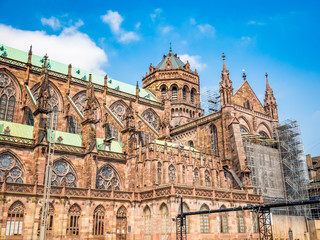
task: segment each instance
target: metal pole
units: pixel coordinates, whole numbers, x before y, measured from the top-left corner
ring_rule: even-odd
[[[183,221],[184,217],[183,212],[183,198],[181,195],[181,199],[180,206],[181,210],[180,225],[180,239],[183,240]]]

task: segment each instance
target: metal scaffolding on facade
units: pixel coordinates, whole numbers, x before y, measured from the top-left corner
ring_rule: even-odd
[[[279,149],[281,157],[281,163],[283,175],[286,197],[286,201],[290,201],[305,200],[309,199],[308,194],[308,173],[305,155],[301,138],[299,123],[295,120],[288,120],[283,123],[275,127],[275,136],[279,143]],[[310,217],[310,210],[309,206],[292,206],[288,208],[288,212],[290,215],[303,216]]]

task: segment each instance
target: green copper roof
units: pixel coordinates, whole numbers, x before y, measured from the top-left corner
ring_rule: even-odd
[[[28,53],[20,50],[3,45],[0,45],[0,56],[16,60],[27,64],[28,57]],[[118,81],[114,79],[108,77],[108,87],[119,91],[128,93],[136,96],[136,86]],[[67,75],[68,73],[68,65],[49,59],[48,60],[48,69],[62,74]],[[88,81],[90,72],[76,67],[72,67],[71,73],[73,77]],[[159,102],[155,96],[147,89],[139,88],[139,96],[153,101]],[[36,66],[41,68],[44,61],[43,57],[38,56],[33,54],[31,60],[32,65]],[[92,82],[99,85],[104,86],[104,77],[96,74],[92,73]]]
[[[115,140],[111,141],[111,146],[110,151],[113,152],[122,153],[122,142],[114,141]],[[100,138],[97,138],[97,149],[100,150],[105,150],[105,146],[104,139]]]
[[[55,136],[55,142],[59,143],[59,137],[63,138],[62,139],[61,143],[64,144],[79,147],[81,147],[82,141],[82,136],[78,134],[69,133],[67,132],[56,131]],[[50,139],[50,131],[48,128],[47,133],[47,140],[49,143]]]
[[[170,50],[170,52],[165,56],[163,58],[160,62],[156,67],[157,68],[162,69],[166,69],[166,63],[168,59],[172,62],[171,63],[172,68],[177,68],[185,66],[185,63],[181,61],[179,57]]]
[[[4,121],[0,121],[0,134],[5,134],[4,132],[7,127],[9,127],[10,132],[9,135],[12,136],[31,139],[33,138],[33,126],[32,126],[16,123]]]

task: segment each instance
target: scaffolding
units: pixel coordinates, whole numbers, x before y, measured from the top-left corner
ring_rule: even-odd
[[[279,149],[281,157],[281,164],[283,175],[284,185],[285,189],[286,201],[292,201],[305,200],[309,199],[308,194],[308,173],[305,155],[303,145],[301,140],[301,136],[299,124],[296,120],[288,120],[283,123],[276,126],[275,129],[275,136],[279,143]],[[307,206],[292,206],[288,208],[288,215],[303,216],[310,217],[310,208]]]
[[[209,89],[207,89],[202,92],[201,93],[201,105],[206,115],[209,114],[219,111],[221,108],[220,98],[220,94],[218,90],[216,91]]]
[[[310,200],[320,199],[320,177],[319,173],[320,165],[320,156],[311,158],[311,156],[309,156],[309,163],[307,159],[309,175],[309,184],[308,188],[309,196]],[[320,205],[318,204],[311,204],[310,207],[311,215],[311,219],[318,220],[320,220]]]
[[[248,167],[251,171],[251,180],[253,187],[254,193],[259,194],[261,191],[264,202],[268,204],[276,203],[285,201],[284,187],[281,168],[280,153],[278,149],[278,142],[274,139],[269,139],[264,136],[251,134],[247,133],[242,133],[242,137],[245,151],[246,155],[246,163]],[[281,209],[277,209],[278,214],[281,214]]]

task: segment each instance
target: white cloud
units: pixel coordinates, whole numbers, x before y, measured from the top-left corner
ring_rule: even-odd
[[[105,66],[108,60],[106,54],[103,49],[99,48],[93,40],[86,34],[81,32],[77,29],[77,25],[84,22],[79,22],[71,27],[63,29],[59,35],[50,35],[43,31],[27,31],[14,28],[6,25],[0,24],[0,43],[22,50],[28,51],[30,45],[32,45],[34,54],[42,56],[47,53],[50,59],[67,64],[71,63],[74,67],[78,67],[88,71],[100,74],[105,74],[101,67]]]
[[[213,36],[215,33],[215,29],[212,25],[208,24],[204,24],[202,25],[197,25],[197,26],[201,33],[202,32],[204,34]]]
[[[140,39],[139,35],[137,33],[133,32],[129,32],[122,28],[121,29],[121,25],[123,21],[123,17],[116,11],[108,10],[107,14],[101,16],[102,21],[107,24],[108,24],[113,34],[117,36],[118,41],[124,43],[128,43],[132,41],[136,41]]]
[[[194,18],[190,18],[190,20],[189,20],[191,25],[196,25],[197,22],[196,21]]]
[[[173,30],[174,28],[171,26],[163,26],[165,27],[161,27],[161,30],[163,34],[165,34]]]
[[[252,21],[254,20],[248,22],[249,25],[261,25],[259,26],[264,25],[266,24],[262,22]]]
[[[139,29],[141,25],[141,22],[137,22],[135,25],[135,29]]]
[[[154,21],[155,21],[156,18],[159,17],[162,12],[162,9],[161,8],[157,8],[157,10],[156,8],[154,12],[150,14],[150,16],[153,22]]]
[[[54,31],[55,29],[55,31],[60,29],[61,28],[61,24],[59,20],[60,19],[56,19],[58,18],[51,16],[53,17],[47,18],[41,18],[41,22],[43,26],[47,25],[51,27]]]
[[[179,55],[180,59],[184,62],[186,63],[188,61],[191,67],[192,68],[197,69],[199,71],[204,70],[207,66],[207,64],[201,62],[201,56],[197,55],[191,56],[187,54],[182,54],[184,55]]]

